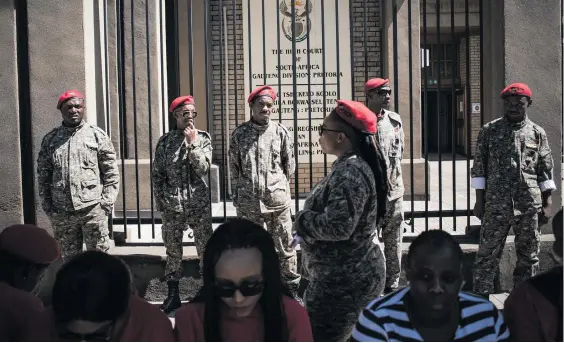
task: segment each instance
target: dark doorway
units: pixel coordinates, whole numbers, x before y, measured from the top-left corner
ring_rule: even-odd
[[[453,146],[452,137],[452,121],[455,116],[453,112],[453,102],[451,90],[440,90],[437,97],[437,90],[427,90],[427,94],[421,93],[423,106],[422,117],[423,131],[422,129],[423,152],[425,152],[425,144],[428,143],[428,153],[452,153]],[[425,123],[425,115],[428,115],[428,121]]]

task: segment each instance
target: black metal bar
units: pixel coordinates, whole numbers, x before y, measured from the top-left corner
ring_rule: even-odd
[[[427,96],[428,90],[428,70],[427,61],[430,60],[430,53],[427,43],[427,5],[426,0],[422,0],[423,12],[423,39],[424,55],[423,59],[424,63],[424,76],[423,80],[424,96],[423,109],[424,125],[424,154],[426,163],[428,163],[428,147],[429,143],[428,118],[428,100]],[[428,213],[429,209],[429,175],[428,168],[425,168],[425,213]],[[428,231],[429,217],[427,214],[425,217],[425,231]]]
[[[322,78],[323,98],[323,117],[325,118],[327,115],[327,106],[325,106],[327,98],[326,95],[326,58],[325,29],[325,12],[324,1],[321,1],[321,18],[322,50],[322,70],[323,74]],[[327,163],[327,155],[323,153],[324,163],[324,176],[327,176],[328,172]]]
[[[237,36],[236,23],[236,1],[232,0],[232,23],[233,47],[234,55],[233,59],[234,71],[234,85],[235,113],[235,127],[239,126],[239,122],[238,93],[238,65],[236,59],[238,55],[237,41],[238,42]],[[229,126],[227,129],[230,130]]]
[[[293,92],[294,134],[294,155],[296,168],[294,176],[295,202],[295,211],[297,212],[299,209],[299,168],[297,168],[299,160],[298,149],[298,131],[297,112],[298,114],[297,105],[297,101],[296,66],[296,48],[295,33],[295,29],[292,29],[292,59],[293,81]],[[291,0],[291,20],[292,28],[295,28],[296,13],[295,12],[295,0]]]
[[[248,56],[249,60],[248,64],[249,68],[249,76],[248,74],[249,80],[249,88],[250,86],[249,92],[252,92],[252,65],[253,67],[252,60],[251,45],[252,41],[251,34],[252,30],[251,19],[251,1],[248,1],[247,9],[248,17],[248,21],[247,25],[248,29]]]
[[[29,68],[29,47],[28,16],[27,1],[15,1],[16,40],[17,62],[17,72],[18,78],[17,82],[20,134],[20,157],[21,161],[22,185],[23,219],[26,224],[36,224],[36,216],[35,185],[32,181],[34,177],[33,128],[32,123],[33,117],[31,109],[30,81]]]
[[[149,13],[149,1],[146,1],[145,6],[146,18],[145,16],[146,26],[146,42],[147,74],[148,114],[149,136],[149,164],[150,192],[152,227],[152,238],[155,239],[154,205],[153,182],[152,172],[153,158],[153,151],[152,122],[152,94],[151,71],[150,46],[151,42],[150,38]]]
[[[175,42],[174,46],[175,54],[174,59],[175,57],[176,77],[176,93],[175,97],[180,96],[181,89],[180,88],[180,56],[179,49],[180,45],[179,38],[179,11],[178,0],[174,0],[174,32]],[[132,4],[133,2],[135,0],[132,0]]]
[[[187,24],[188,34],[188,56],[189,72],[190,78],[189,80],[190,94],[194,95],[194,78],[193,43],[193,5],[191,1],[186,3],[189,8],[187,12],[188,26]],[[180,58],[180,56],[177,57]]]
[[[160,109],[162,113],[162,118],[161,116],[162,124],[162,128],[163,128],[162,132],[163,136],[167,131],[167,127],[164,125],[167,121],[167,117],[168,109],[166,102],[167,97],[165,95],[167,94],[165,84],[164,77],[165,75],[164,62],[166,58],[165,51],[165,35],[163,35],[162,19],[163,11],[162,1],[158,1],[159,5],[159,29],[160,49],[161,63],[160,67],[161,77],[161,93],[163,104],[163,108]]]
[[[354,39],[353,6],[353,0],[349,0],[349,30],[350,52],[350,62],[351,68],[350,72],[351,78],[351,89],[352,93],[351,96],[352,100],[356,100],[355,78],[354,47]],[[366,27],[366,20],[364,23],[364,27]],[[309,45],[308,50],[309,52]]]
[[[221,141],[222,161],[223,165],[220,169],[221,187],[223,194],[223,217],[226,217],[227,202],[226,179],[226,172],[227,158],[225,152],[225,100],[229,100],[226,96],[224,99],[224,92],[222,90],[220,96],[221,107],[220,105],[221,127]],[[230,66],[224,66],[224,57],[223,48],[225,43],[224,40],[224,35],[227,29],[224,25],[224,17],[223,0],[219,0],[220,36],[220,45],[219,49],[220,63],[220,83],[223,87],[224,83],[224,68]],[[228,50],[224,53],[228,54]],[[229,77],[226,74],[225,77]]]
[[[364,54],[364,70],[365,82],[368,81],[369,77],[368,68],[368,47],[367,24],[367,15],[368,11],[367,0],[363,0],[363,36],[364,42],[363,40]],[[349,9],[349,11],[353,11],[352,5]],[[382,2],[381,0],[380,5],[382,5],[383,1]],[[379,11],[383,11],[382,7]],[[365,97],[365,103],[367,102]],[[353,25],[351,21],[351,26]],[[381,27],[382,23],[380,23]]]
[[[110,92],[109,87],[110,83],[109,79],[109,66],[108,35],[107,4],[107,0],[103,0],[103,23],[104,55],[105,77],[106,80],[105,85],[105,109],[106,125],[105,129],[111,140],[110,98]],[[113,240],[113,213],[110,212],[108,216],[108,225],[109,235]]]
[[[127,106],[125,99],[125,89],[126,87],[124,74],[125,72],[125,53],[124,49],[125,45],[124,24],[124,15],[125,11],[124,7],[123,0],[116,0],[117,14],[116,23],[117,21],[117,51],[118,71],[117,75],[118,79],[118,114],[120,126],[120,146],[121,168],[122,203],[123,207],[124,238],[127,240],[127,216],[126,195],[125,186],[126,182],[125,163],[125,156],[127,152],[126,133],[126,126],[125,113]]]
[[[131,6],[130,10],[131,12],[131,53],[132,87],[132,98],[133,112],[132,110],[134,125],[134,142],[135,164],[135,176],[136,198],[136,212],[138,219],[140,216],[140,197],[139,168],[139,163],[137,125],[137,108],[136,104],[137,100],[136,88],[136,76],[135,31],[135,25],[134,27],[135,19],[135,9],[134,5],[135,1],[130,1]],[[138,228],[138,238],[141,238],[141,226],[139,223]]]
[[[443,228],[442,213],[442,173],[441,134],[441,73],[443,66],[443,60],[442,56],[445,49],[441,49],[440,20],[440,0],[437,0],[436,5],[436,16],[437,34],[436,32],[437,40],[437,49],[438,53],[437,66],[437,88],[436,92],[437,108],[436,112],[437,118],[437,134],[438,150],[439,190],[439,229],[442,230]]]
[[[432,210],[427,212],[421,211],[408,211],[404,213],[406,217],[417,218],[423,218],[428,215],[431,218],[437,218],[440,212]],[[473,210],[457,210],[455,211],[444,211],[444,215],[446,218],[453,217],[457,217],[469,215],[473,215]],[[138,220],[134,218],[127,221],[133,225],[142,224],[151,224],[151,219],[149,218],[142,217]],[[226,220],[236,219],[236,216],[227,216],[226,219],[219,217],[212,218],[212,223],[217,224],[222,223]],[[117,225],[123,225],[123,218],[116,218],[114,222]],[[155,220],[157,224],[162,224],[162,219],[157,217]],[[135,245],[142,245],[142,243],[135,243]],[[296,219],[294,215],[292,215],[292,219]],[[155,244],[153,243],[146,243],[149,244]]]
[[[467,175],[466,179],[467,183],[467,208],[470,209],[470,169],[471,147],[471,100],[470,77],[470,39],[469,16],[469,1],[465,0],[465,22],[466,44],[466,52],[465,50],[466,64],[466,109],[467,113],[466,118],[467,144]],[[470,225],[470,215],[467,215],[467,227],[471,226]]]
[[[278,49],[277,56],[277,61],[278,65],[281,65],[281,56],[280,52],[281,48],[280,29],[280,11],[278,7],[279,6],[275,6],[276,11],[277,27],[277,51]],[[281,96],[278,100],[278,112],[279,122],[282,123],[282,101]],[[278,92],[282,95],[281,71],[279,67],[278,70]]]
[[[411,213],[415,212],[414,211],[414,204],[415,200],[414,183],[415,183],[414,176],[414,147],[413,136],[414,128],[413,121],[414,123],[413,101],[413,62],[412,53],[408,53],[408,59],[409,97],[409,105],[410,127],[410,176],[411,206]],[[408,44],[410,50],[412,47],[412,0],[408,0]],[[415,232],[414,218],[410,217],[411,232]],[[395,95],[397,98],[398,94]]]
[[[263,68],[263,80],[264,78],[263,84],[265,85],[269,84],[267,82],[266,60],[266,31],[265,24],[266,26],[265,19],[265,0],[262,0],[261,14],[262,16],[262,44],[263,50],[262,48]],[[280,92],[280,88],[276,91]],[[249,15],[250,17],[250,11],[249,13],[248,11]],[[280,98],[279,101],[280,103]]]
[[[312,122],[311,115],[308,116],[309,149],[309,189],[311,190],[313,187],[313,169],[312,146]],[[308,34],[306,43],[307,47],[307,54],[308,76],[308,112],[311,113],[311,73],[309,69],[311,65],[310,46],[310,34]],[[308,28],[308,32],[311,32],[310,23],[310,14],[311,8],[309,7],[310,1],[306,0],[306,17]],[[352,36],[352,29],[351,31],[351,38]],[[351,41],[351,47],[352,45],[352,39]],[[298,165],[295,166],[298,168]],[[352,56],[352,49],[351,54]],[[294,143],[297,144],[298,142]]]
[[[398,41],[397,32],[398,28],[397,23],[397,13],[398,11],[397,0],[393,0],[392,5],[393,21],[392,25],[393,29],[393,35],[392,39],[393,47],[393,55],[395,63],[393,63],[393,69],[394,81],[393,85],[394,89],[394,111],[399,113],[399,101],[398,90],[399,92],[398,77],[399,74],[398,69]]]
[[[456,122],[457,118],[456,93],[456,67],[458,64],[458,54],[455,53],[456,49],[455,48],[456,44],[454,26],[455,28],[454,4],[454,0],[450,0],[451,12],[451,76],[452,78],[451,99],[452,104],[451,108],[452,112],[451,116],[452,142],[452,173],[453,177],[452,182],[453,193],[452,191],[453,210],[456,211],[457,208],[456,203],[456,143],[457,131]],[[456,216],[453,220],[453,231],[457,230]]]
[[[480,36],[480,105],[480,126],[484,126],[484,117],[482,107],[484,96],[483,86],[484,84],[484,76],[483,72],[484,58],[483,48],[484,42],[484,35],[483,12],[483,0],[479,0],[479,4]]]
[[[210,25],[210,1],[205,1],[204,28],[205,56],[204,61],[205,72],[206,106],[206,130],[212,138],[214,136],[212,124],[213,120],[213,98],[211,95],[213,91],[213,87],[210,81],[211,68],[212,64],[210,59],[212,55],[211,50],[211,39],[209,31]],[[212,213],[211,191],[208,191],[209,209]],[[211,167],[208,171],[208,185],[210,184],[211,176]],[[222,20],[221,16],[219,20]]]
[[[340,99],[340,87],[341,89],[340,82],[340,47],[339,24],[339,0],[335,0],[335,30],[336,42],[335,40],[336,48],[336,62],[337,84],[337,99]]]

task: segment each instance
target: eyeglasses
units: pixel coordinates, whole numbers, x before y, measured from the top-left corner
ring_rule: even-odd
[[[192,119],[196,118],[198,114],[195,110],[194,112],[187,111],[183,112],[177,112],[176,115],[177,118],[181,116],[186,119]]]
[[[379,96],[383,97],[387,95],[391,95],[392,94],[392,90],[378,90],[377,93]]]
[[[214,286],[215,292],[219,297],[224,298],[232,298],[237,290],[244,296],[247,297],[257,295],[263,291],[264,287],[264,281],[244,281],[238,286],[233,284],[229,285],[221,284],[217,284]]]
[[[320,135],[321,137],[324,131],[333,132],[337,132],[342,133],[342,131],[329,129],[326,128],[322,125],[321,124],[318,128],[319,137]]]

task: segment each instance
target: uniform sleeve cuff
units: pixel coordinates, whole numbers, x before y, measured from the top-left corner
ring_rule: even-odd
[[[549,180],[539,183],[539,186],[542,192],[544,192],[550,190],[555,190],[556,188],[556,186],[553,180]]]
[[[485,189],[486,183],[486,178],[484,177],[473,177],[475,178],[471,178],[471,188],[476,189]]]

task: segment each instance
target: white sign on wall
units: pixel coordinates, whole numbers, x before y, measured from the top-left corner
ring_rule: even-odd
[[[295,0],[295,58],[296,70],[293,70],[292,29],[291,0],[243,0],[243,32],[245,63],[245,90],[248,95],[255,87],[267,84],[276,89],[278,96],[271,119],[278,121],[281,117],[281,123],[289,129],[293,140],[295,129],[298,134],[297,142],[299,163],[309,163],[311,146],[312,163],[321,163],[325,160],[319,146],[317,129],[322,123],[324,116],[330,113],[339,98],[352,99],[351,80],[349,1],[339,1],[337,10],[335,1],[311,0]],[[265,24],[263,45],[263,2]],[[250,118],[250,110],[247,105],[245,117]],[[296,95],[293,90],[294,80],[297,86]],[[294,113],[294,100],[298,109]],[[276,36],[280,31],[279,44]],[[293,120],[297,117],[297,127]],[[277,15],[280,19],[278,29]],[[308,51],[310,60],[308,65]]]

